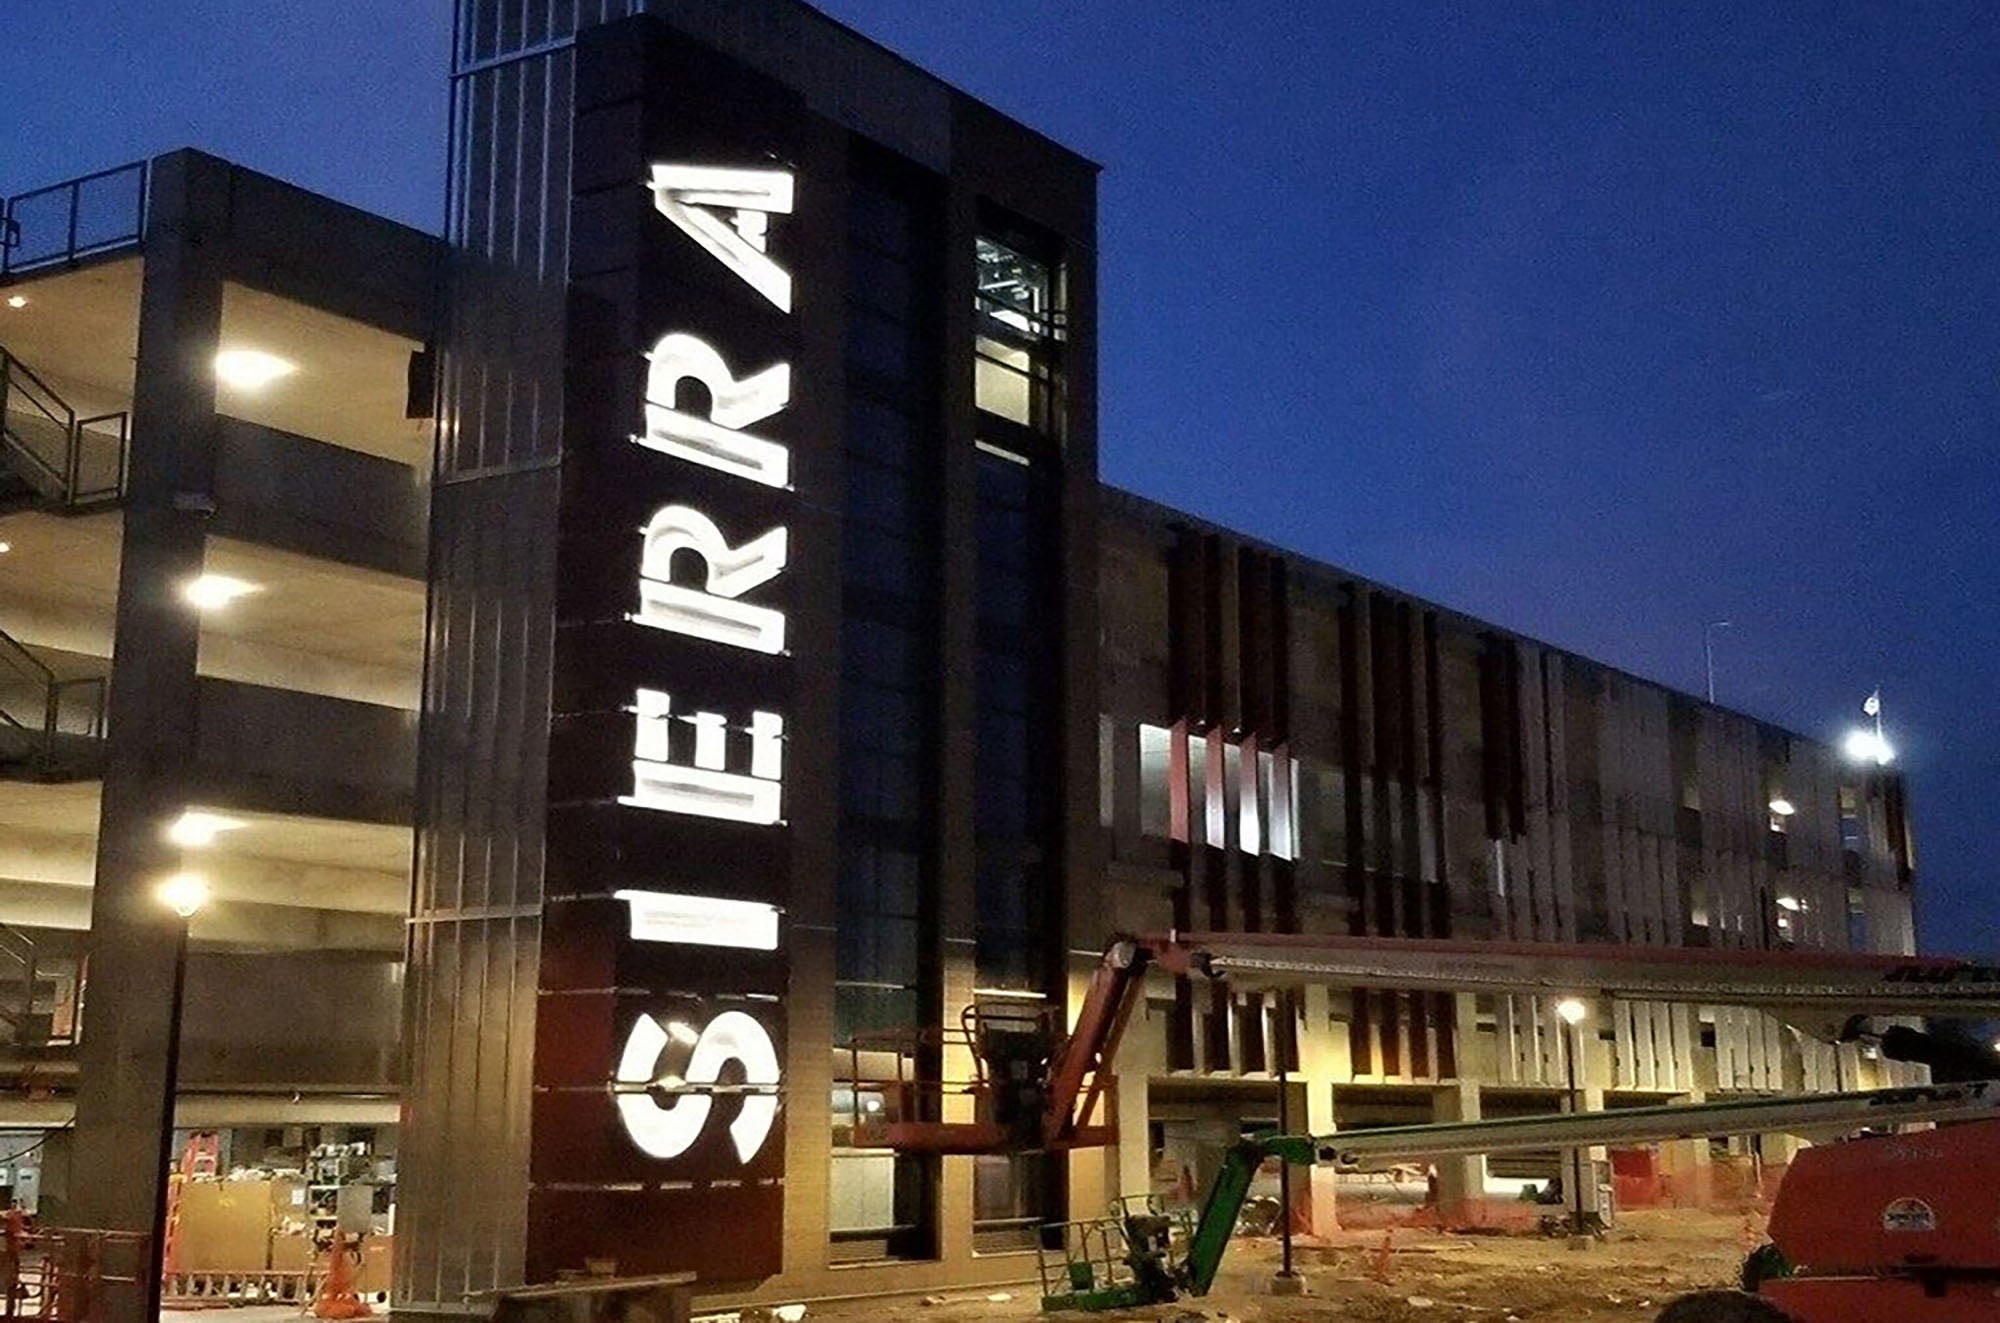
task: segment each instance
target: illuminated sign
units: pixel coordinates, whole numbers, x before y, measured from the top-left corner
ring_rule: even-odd
[[[645,412],[646,432],[633,438],[638,444],[771,487],[786,487],[789,482],[789,449],[744,430],[773,416],[790,402],[791,366],[782,362],[738,380],[717,350],[693,335],[678,332],[664,335],[649,353]],[[712,404],[706,417],[679,410],[676,399],[682,382],[696,381],[708,391]]]
[[[747,1165],[762,1147],[775,1121],[780,1068],[775,1047],[761,1024],[748,1013],[731,1010],[718,1014],[698,1033],[682,1020],[661,1021],[642,1013],[631,1028],[616,1071],[618,1112],[630,1138],[647,1155],[664,1160],[680,1157],[691,1149],[707,1124],[723,1066],[733,1060],[741,1064],[744,1075],[739,1114],[728,1128],[738,1159]],[[661,1073],[664,1059],[677,1047],[688,1055],[679,1075]]]
[[[767,653],[783,652],[786,619],[780,611],[736,600],[771,579],[785,568],[788,533],[782,526],[736,548],[728,546],[713,520],[688,506],[675,505],[662,508],[645,528],[640,581],[640,610],[629,617],[639,623]],[[674,582],[676,555],[685,552],[697,554],[704,568],[700,588]]]
[[[634,791],[618,799],[621,804],[640,808],[767,825],[780,821],[783,719],[778,714],[754,712],[746,729],[752,748],[749,774],[725,771],[729,726],[723,714],[697,710],[675,718],[668,693],[640,688],[633,709],[637,717],[633,767]],[[688,762],[675,762],[671,755],[672,722],[678,720],[693,729],[693,756]]]
[[[685,1021],[642,1013],[632,1024],[613,1077],[617,1108],[624,1130],[637,1149],[656,1160],[680,1159],[694,1148],[707,1125],[724,1065],[737,1061],[744,1074],[739,1110],[728,1131],[738,1159],[746,1165],[763,1147],[777,1116],[780,1064],[770,1033],[754,1016],[733,1009],[716,1014],[698,1033]],[[642,528],[633,623],[752,653],[781,656],[786,650],[786,618],[772,591],[789,564],[789,530],[781,524],[746,536],[685,499],[659,507]],[[689,700],[677,679],[674,689],[638,686],[633,701],[632,790],[617,801],[630,808],[760,826],[783,823],[785,717],[762,708],[734,718]],[[630,437],[639,447],[764,488],[790,490],[790,449],[755,430],[790,406],[793,382],[789,362],[766,363],[740,376],[714,344],[678,328],[658,338],[647,356],[643,432]],[[769,254],[769,217],[793,210],[793,176],[786,171],[655,164],[649,180],[657,210],[764,299],[788,314],[792,305],[792,275]],[[776,909],[772,905],[674,893],[622,890],[633,940],[775,952],[780,944]],[[706,401],[698,410],[684,406],[687,383],[698,384]]]
[[[793,208],[793,177],[789,171],[660,164],[653,167],[650,183],[657,210],[782,311],[791,312],[792,277],[767,254],[769,216],[790,213]]]
[[[629,936],[635,940],[768,951],[777,949],[779,909],[768,904],[691,895],[627,889],[614,892],[614,898],[629,905]]]

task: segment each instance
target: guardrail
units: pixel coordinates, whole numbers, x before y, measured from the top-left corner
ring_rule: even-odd
[[[54,671],[12,636],[0,631],[0,681],[10,675],[40,697],[40,711],[25,718],[0,705],[0,728],[11,728],[27,736],[29,765],[35,773],[46,776],[58,773],[66,744],[79,740],[103,740],[109,681],[103,676],[58,678]]]
[[[0,206],[0,276],[79,261],[83,258],[125,247],[136,247],[143,235],[149,192],[149,163],[141,160],[6,198]]]
[[[44,502],[61,513],[75,514],[105,508],[123,499],[129,463],[129,418],[121,411],[83,418],[23,362],[0,347],[0,443],[5,455]]]

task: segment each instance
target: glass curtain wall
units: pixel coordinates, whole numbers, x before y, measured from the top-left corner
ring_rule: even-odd
[[[936,315],[923,296],[934,289],[939,207],[921,177],[858,152],[850,179],[846,450],[842,582],[844,614],[840,711],[840,865],[836,943],[836,1042],[870,1034],[910,1035],[933,1020],[938,991],[935,954],[936,728],[939,597],[936,494],[941,469]],[[837,1148],[831,1180],[836,1258],[935,1257],[936,1158]],[[907,1048],[906,1069],[927,1066],[923,1050]]]
[[[1054,247],[1010,232],[977,239],[974,382],[977,422],[978,563],[976,733],[976,995],[985,1014],[1037,1014],[1060,1006],[1060,946],[1055,934],[1060,793],[1059,683],[1062,662],[1059,536],[1061,319]],[[1056,1165],[1043,1156],[979,1157],[975,1172],[975,1245],[988,1250],[1030,1245],[1038,1225],[1055,1215]]]

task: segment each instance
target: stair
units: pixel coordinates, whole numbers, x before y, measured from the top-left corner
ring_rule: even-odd
[[[84,418],[16,357],[0,346],[0,514],[23,509],[38,509],[65,515],[84,515],[114,508],[124,500],[128,452],[128,416],[124,411]]]
[[[102,675],[63,679],[18,640],[0,630],[0,779],[29,780],[47,783],[93,780],[102,777],[105,757],[104,725],[107,681]]]

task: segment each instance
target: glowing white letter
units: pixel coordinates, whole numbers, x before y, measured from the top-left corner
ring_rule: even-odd
[[[783,720],[778,714],[755,712],[749,726],[752,750],[749,775],[724,771],[727,720],[719,713],[697,711],[680,718],[695,728],[695,749],[692,764],[671,762],[669,733],[672,717],[669,694],[641,688],[636,695],[637,726],[634,755],[634,791],[618,801],[628,806],[765,825],[780,822]]]
[[[719,1013],[696,1037],[688,1026],[677,1021],[663,1027],[651,1014],[641,1014],[631,1029],[615,1073],[618,1111],[630,1138],[645,1154],[660,1159],[678,1158],[693,1146],[707,1123],[714,1100],[709,1092],[682,1093],[664,1106],[645,1089],[657,1083],[676,1089],[715,1085],[725,1063],[733,1059],[743,1064],[746,1088],[739,1115],[729,1128],[740,1161],[747,1164],[756,1156],[774,1124],[778,1103],[775,1090],[782,1077],[776,1050],[767,1032],[755,1018],[739,1010]],[[659,1077],[660,1058],[670,1042],[691,1040],[693,1045],[683,1080]]]
[[[614,898],[629,905],[629,936],[635,940],[770,951],[778,947],[779,911],[769,904],[674,893],[624,889],[613,892]]]
[[[737,548],[730,548],[713,522],[693,508],[676,505],[659,510],[645,529],[640,582],[640,611],[628,617],[638,623],[766,653],[779,653],[784,649],[785,617],[781,611],[732,600],[775,577],[786,567],[787,529],[778,527]],[[686,549],[700,554],[705,566],[705,589],[673,582],[674,555]]]
[[[718,351],[697,337],[682,333],[664,335],[649,355],[645,433],[632,439],[650,448],[773,487],[785,487],[789,480],[789,453],[787,447],[740,430],[781,411],[790,400],[790,365],[783,362],[739,380],[733,376]],[[691,378],[700,382],[709,392],[713,403],[708,419],[675,408],[679,382]]]
[[[794,177],[787,171],[660,164],[653,166],[650,184],[658,211],[782,311],[791,312],[791,276],[767,254],[769,215],[792,213]]]

